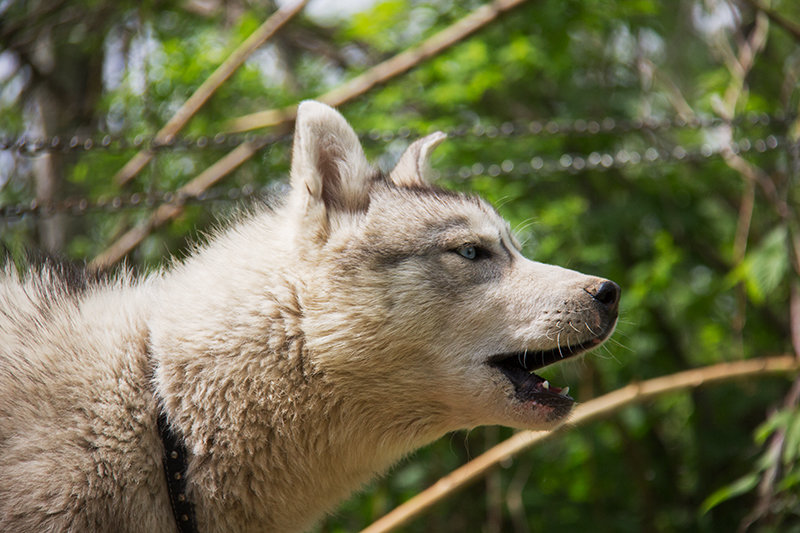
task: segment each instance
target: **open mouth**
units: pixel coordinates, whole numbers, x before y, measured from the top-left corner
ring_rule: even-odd
[[[522,401],[534,401],[552,406],[563,405],[571,405],[575,400],[569,396],[569,387],[556,387],[540,376],[534,373],[534,371],[584,352],[601,344],[605,337],[598,337],[576,345],[558,347],[543,351],[529,351],[499,354],[490,358],[487,364],[497,369],[505,375],[514,386],[517,398]]]

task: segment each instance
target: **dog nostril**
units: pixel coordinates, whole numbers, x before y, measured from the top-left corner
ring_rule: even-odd
[[[611,281],[605,280],[597,288],[596,292],[592,294],[593,298],[608,308],[616,307],[619,301],[621,290],[617,284]]]

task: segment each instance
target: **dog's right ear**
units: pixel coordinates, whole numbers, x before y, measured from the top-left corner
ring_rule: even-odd
[[[400,186],[424,186],[429,183],[430,163],[430,156],[433,151],[440,143],[446,139],[447,135],[441,131],[437,131],[412,143],[403,153],[395,167],[391,172],[389,176],[391,181]]]
[[[366,209],[369,202],[369,183],[375,173],[367,161],[357,135],[344,118],[333,108],[315,101],[303,101],[298,108],[292,155],[291,178],[292,193],[299,201],[309,215],[316,213],[326,219],[334,211],[356,211]]]

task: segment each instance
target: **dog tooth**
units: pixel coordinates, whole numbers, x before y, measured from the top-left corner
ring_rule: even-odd
[[[546,390],[549,390],[550,386],[549,381],[546,380],[542,382],[542,388]]]
[[[562,388],[560,394],[564,396],[567,396],[569,392],[570,388],[569,386],[566,386]]]

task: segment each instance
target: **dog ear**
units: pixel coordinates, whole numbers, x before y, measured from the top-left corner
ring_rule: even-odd
[[[369,182],[376,174],[367,161],[357,135],[341,114],[329,106],[313,101],[304,101],[299,105],[294,136],[290,182],[295,195],[305,196],[306,202],[322,202],[327,210],[359,211],[366,208],[369,202]]]
[[[391,172],[389,176],[391,181],[399,186],[424,186],[429,183],[430,161],[430,156],[433,151],[447,136],[445,133],[438,131],[412,143],[403,153],[395,167]]]

